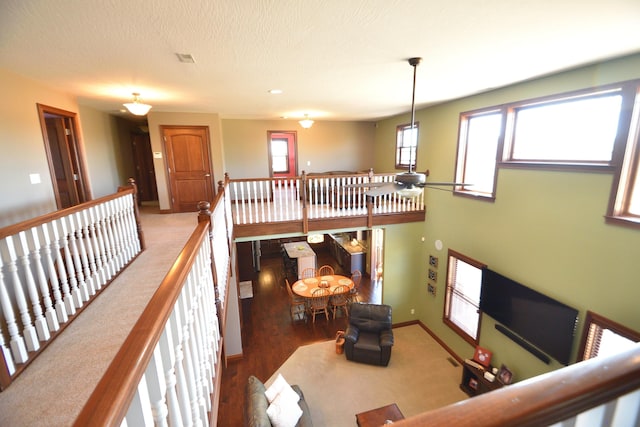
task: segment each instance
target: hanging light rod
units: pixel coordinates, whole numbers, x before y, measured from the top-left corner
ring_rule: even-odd
[[[411,126],[412,138],[415,138],[415,106],[416,84],[417,66],[421,63],[422,59],[421,57],[413,57],[408,60],[409,64],[413,67],[413,81],[412,92],[411,115]],[[410,150],[409,168],[409,172],[413,172],[413,150]]]

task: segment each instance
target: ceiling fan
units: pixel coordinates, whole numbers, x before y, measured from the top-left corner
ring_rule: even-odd
[[[471,184],[447,182],[427,182],[426,178],[429,174],[419,173],[414,171],[414,161],[413,156],[414,150],[410,150],[409,168],[407,172],[397,173],[393,182],[369,183],[358,184],[354,186],[370,188],[364,194],[368,196],[377,196],[389,194],[396,192],[402,197],[411,198],[419,195],[424,187],[435,186],[462,186]],[[409,63],[413,68],[413,84],[411,114],[411,130],[415,133],[415,103],[416,81],[416,73],[417,67],[423,59],[419,57],[408,58]]]

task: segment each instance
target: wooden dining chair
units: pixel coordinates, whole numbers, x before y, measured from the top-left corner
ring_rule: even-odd
[[[310,313],[313,319],[314,324],[316,315],[324,312],[327,322],[329,318],[329,306],[328,306],[331,293],[328,289],[324,288],[319,288],[313,291],[312,296],[308,301]]]
[[[358,302],[359,300],[359,286],[362,279],[362,272],[358,270],[353,270],[351,278],[354,284],[353,288],[351,288],[350,293],[350,298],[351,302]]]
[[[342,309],[345,315],[348,316],[349,312],[348,305],[350,301],[350,290],[348,286],[344,285],[339,285],[334,289],[329,301],[330,308],[333,313],[333,319],[336,319],[336,314],[338,310]]]
[[[322,265],[318,270],[318,276],[333,275],[335,274],[333,267],[329,265]]]
[[[289,297],[290,307],[290,314],[293,322],[296,320],[296,316],[300,316],[300,320],[306,320],[306,299],[293,293],[291,285],[285,277],[285,285],[287,289]]]
[[[301,276],[302,279],[307,278],[312,278],[317,276],[317,272],[315,268],[306,268],[304,269],[303,270]]]

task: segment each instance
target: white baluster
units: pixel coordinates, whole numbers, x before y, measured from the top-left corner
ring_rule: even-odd
[[[2,354],[5,365],[10,376],[15,373],[15,365],[13,357],[10,350],[6,345],[4,335],[0,327],[0,350]],[[0,286],[4,286],[4,285],[0,283]],[[1,289],[0,291],[0,295],[2,295]]]
[[[91,295],[95,295],[102,286],[100,274],[97,267],[94,251],[94,237],[91,229],[91,225],[88,216],[88,209],[86,209],[81,212],[78,212],[76,219],[80,228],[82,229],[82,239],[85,249],[88,265],[88,273],[84,273],[91,278],[91,282],[90,291]]]
[[[168,426],[167,420],[168,412],[166,401],[167,386],[165,382],[165,374],[159,347],[157,345],[154,350],[153,355],[145,372],[150,404],[154,422],[154,426],[158,426],[163,427]]]
[[[68,321],[68,317],[67,313],[60,288],[60,284],[58,279],[58,275],[52,254],[52,244],[51,237],[48,229],[50,225],[44,223],[41,225],[43,238],[45,243],[44,248],[46,264],[54,300],[54,305],[58,323],[64,323]],[[53,246],[56,247],[57,241]]]
[[[105,248],[109,267],[109,270],[115,275],[119,270],[117,263],[117,257],[114,251],[114,240],[113,231],[111,227],[111,221],[110,214],[105,204],[98,206],[102,214],[102,218],[101,222],[103,231]]]
[[[218,331],[217,320],[217,311],[215,303],[215,294],[211,263],[205,262],[203,277],[204,308],[204,312],[207,318],[206,321],[207,325],[206,340],[208,344],[207,350],[209,354],[210,363],[212,367],[212,374],[215,374],[215,369],[217,358],[217,352],[219,347],[219,343],[217,335]],[[204,258],[205,260],[210,259],[210,245],[205,245],[206,251]]]
[[[39,227],[34,227],[30,230],[33,243],[34,250],[32,254],[34,259],[34,263],[40,291],[45,309],[45,317],[49,331],[57,331],[60,326],[53,306],[53,302],[51,298],[51,293],[47,281],[46,275],[42,261],[41,250],[44,249],[46,254],[48,247],[48,242],[43,248],[40,244],[39,233]],[[48,263],[50,259],[50,252],[48,261],[45,254],[45,261]],[[57,275],[56,280],[55,286],[57,286]],[[52,281],[52,286],[54,286],[53,279]]]
[[[5,283],[1,267],[0,270],[0,302],[4,316],[4,321],[7,326],[7,330],[9,334],[11,351],[13,358],[9,357],[4,357],[7,361],[7,365],[14,364],[10,361],[13,359],[18,363],[25,363],[28,359],[28,355],[24,339],[20,334],[11,302]],[[4,341],[3,343],[3,353],[5,352]]]
[[[117,265],[117,271],[120,271],[125,264],[125,248],[123,244],[121,230],[120,221],[120,217],[115,200],[111,200],[105,204],[106,208],[110,211],[111,225],[111,229],[113,234],[114,246],[114,254],[116,255]]]
[[[199,347],[200,373],[201,372],[203,395],[207,396],[213,392],[213,385],[212,380],[213,374],[212,365],[210,364],[209,353],[210,344],[208,341],[207,330],[207,326],[204,314],[202,286],[201,279],[201,272],[199,269],[196,290],[196,301],[197,305],[196,316],[196,330],[199,337],[198,341]],[[207,412],[211,410],[210,400],[203,398]]]
[[[98,289],[105,285],[110,277],[104,261],[105,257],[104,250],[104,246],[101,239],[101,232],[99,224],[99,220],[96,216],[96,211],[95,207],[90,207],[87,214],[89,218],[89,226],[91,238],[93,246],[94,258],[96,263],[96,267],[99,277],[99,282]]]
[[[170,318],[162,334],[159,342],[159,346],[163,364],[165,370],[164,374],[167,391],[167,401],[169,424],[173,427],[179,427],[183,425],[179,401],[177,391],[177,380],[175,367],[176,363],[175,347],[173,337],[171,323],[173,318]]]
[[[36,330],[37,336],[40,341],[46,341],[50,339],[50,335],[46,320],[43,314],[42,307],[40,303],[40,298],[31,267],[31,263],[29,257],[30,251],[25,230],[18,233],[21,252],[22,253],[19,257],[23,268],[22,269],[24,276],[34,318],[34,325]]]
[[[122,224],[122,233],[124,237],[124,241],[126,245],[127,253],[127,262],[133,259],[137,252],[135,248],[135,236],[133,232],[128,201],[128,197],[122,197],[117,201],[120,207]]]
[[[198,280],[198,269],[195,262],[185,286],[185,291],[188,293],[191,304],[191,309],[193,321],[191,329],[192,333],[194,366],[195,370],[199,408],[209,409],[204,396],[208,394],[206,361],[204,357],[204,347],[202,331],[199,314],[200,309],[199,305],[197,288]]]
[[[127,425],[136,426],[153,426],[153,416],[151,410],[149,396],[147,387],[146,376],[143,374],[135,394],[134,394],[125,418],[126,418]]]
[[[137,224],[137,220],[135,214],[135,207],[134,205],[135,201],[133,195],[129,195],[125,198],[125,202],[127,207],[127,213],[129,233],[131,236],[133,243],[134,250],[134,254],[138,254],[140,252],[141,248],[140,236],[138,234]]]
[[[88,301],[90,297],[96,294],[96,287],[93,279],[93,275],[90,268],[87,252],[87,246],[91,246],[88,240],[88,235],[82,221],[81,212],[77,212],[69,217],[69,222],[74,224],[76,236],[76,244],[78,248],[81,265],[79,269],[82,270],[84,286],[86,294],[83,295],[84,301]]]
[[[81,292],[78,286],[78,274],[82,274],[80,271],[79,273],[74,265],[74,256],[77,256],[77,249],[75,246],[75,237],[73,231],[69,232],[67,228],[67,220],[63,217],[58,220],[62,230],[61,240],[64,256],[64,264],[67,269],[68,278],[71,289],[72,300],[75,308],[79,308],[82,307],[83,303]],[[75,255],[71,253],[75,251]]]
[[[118,256],[118,263],[121,268],[125,266],[127,262],[127,250],[122,234],[122,225],[120,222],[122,213],[118,208],[116,200],[111,200],[109,203],[113,212],[112,217],[114,239],[115,239]]]
[[[185,355],[183,349],[184,339],[182,331],[182,319],[183,317],[181,304],[177,301],[170,320],[172,335],[176,337],[175,342],[175,367],[177,382],[177,396],[179,400],[183,423],[186,427],[193,425],[191,409],[190,408],[190,399],[187,375],[185,368]]]
[[[123,257],[123,264],[127,264],[133,258],[134,254],[132,244],[131,237],[129,233],[128,222],[126,214],[126,208],[124,204],[124,196],[114,200],[118,214],[118,226],[120,238],[122,243]]]
[[[13,242],[13,236],[7,236],[5,240],[7,247],[10,262],[6,265],[11,277],[14,294],[14,302],[18,308],[22,324],[24,341],[28,351],[36,351],[40,348],[36,330],[33,325],[27,302],[16,264],[17,256]]]
[[[198,425],[202,422],[199,409],[199,399],[198,386],[196,380],[196,369],[194,363],[194,342],[192,334],[192,326],[193,320],[191,311],[189,307],[189,296],[183,291],[178,299],[181,303],[184,316],[182,328],[183,330],[183,343],[184,361],[187,384],[189,390],[190,402],[190,408],[194,424]]]

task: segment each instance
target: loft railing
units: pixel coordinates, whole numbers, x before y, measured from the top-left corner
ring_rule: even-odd
[[[214,201],[212,213],[207,210],[208,204],[202,204],[198,225],[173,266],[165,278],[75,422],[76,426],[93,425],[216,425],[221,375],[222,346],[227,292],[230,282],[233,227],[231,201],[227,184],[221,188]],[[593,425],[634,425],[638,423],[640,400],[640,344],[633,349],[615,356],[583,362],[439,409],[396,422],[401,426],[449,425],[483,427],[492,426],[577,425],[585,418]],[[631,420],[631,424],[615,424],[620,419]]]
[[[121,187],[117,193],[0,229],[0,346],[2,357],[0,369],[0,390],[4,390],[25,368],[112,280],[122,270],[145,248],[138,217],[135,184],[131,179],[129,187]]]
[[[636,426],[640,424],[640,343],[631,349],[613,356],[595,358],[513,384],[442,408],[429,411],[396,423],[400,427],[454,425],[460,427],[508,427],[571,426],[610,427]]]
[[[229,216],[230,206],[225,189],[221,187],[214,201],[212,213],[208,202],[201,202],[198,225],[102,378],[75,422],[76,426],[96,425],[103,426],[187,425],[202,426],[216,425],[220,388],[223,335],[227,293],[231,275],[230,261],[233,224]]]
[[[375,174],[370,170],[369,173],[345,174],[305,174],[291,178],[231,179],[225,174],[225,183],[229,188],[232,216],[234,224],[242,228],[249,225],[272,224],[276,232],[292,232],[292,228],[284,229],[282,223],[299,223],[298,232],[306,233],[311,229],[310,222],[324,222],[325,228],[330,228],[329,221],[354,219],[349,225],[371,227],[378,224],[395,223],[388,218],[401,215],[394,222],[424,221],[424,193],[412,198],[404,198],[395,193],[372,197],[365,195],[368,189],[367,184],[393,183],[396,174]]]

